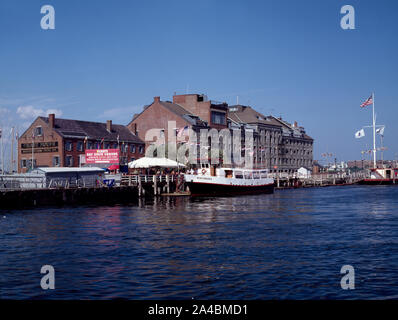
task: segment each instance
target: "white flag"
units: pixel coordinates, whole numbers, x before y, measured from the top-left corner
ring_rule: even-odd
[[[376,134],[377,133],[381,135],[384,136],[384,132],[385,126],[383,126],[379,128],[376,130]]]
[[[362,129],[358,131],[355,133],[355,138],[361,138],[365,136],[365,134],[364,129]]]

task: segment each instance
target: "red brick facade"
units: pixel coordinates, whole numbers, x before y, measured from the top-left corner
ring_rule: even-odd
[[[201,128],[214,128],[220,130],[228,127],[227,121],[228,111],[227,105],[223,103],[216,103],[206,100],[203,95],[193,94],[186,95],[173,95],[173,103],[168,101],[161,101],[159,97],[155,97],[151,105],[145,107],[143,111],[139,114],[134,116],[133,120],[128,124],[128,128],[133,132],[137,131],[138,137],[146,143],[147,147],[155,142],[155,139],[146,134],[152,129],[158,129],[163,131],[166,140],[170,140],[171,137],[168,126],[170,121],[174,121],[176,124],[174,129],[180,129],[187,126],[196,131]],[[187,115],[197,118],[201,120],[194,120],[190,121],[183,117]]]
[[[220,130],[227,127],[228,108],[227,104],[221,103],[213,103],[212,101],[205,99],[203,95],[193,94],[187,94],[183,95],[173,95],[173,103],[181,105],[184,108],[208,123],[210,127]],[[223,123],[218,123],[214,122],[212,117],[212,113],[224,114]]]
[[[137,159],[144,156],[145,152],[144,144],[131,133],[132,139],[122,139],[126,137],[126,132],[122,132],[124,135],[118,141],[114,138],[122,126],[116,124],[113,134],[113,138],[108,137],[103,133],[104,140],[92,137],[81,132],[77,132],[60,131],[59,125],[56,127],[57,121],[61,126],[66,123],[70,123],[68,130],[76,130],[76,124],[74,128],[73,120],[55,119],[52,114],[48,118],[40,117],[36,119],[18,140],[18,172],[23,173],[27,172],[31,168],[32,152],[32,140],[34,143],[33,157],[34,161],[34,167],[64,167],[68,166],[77,167],[80,165],[80,155],[85,155],[85,149],[120,149],[120,163],[125,164],[134,159]],[[85,122],[84,123],[91,127],[100,126],[106,128],[105,124]],[[112,126],[111,122],[108,122],[108,126]],[[79,134],[79,137],[72,136]]]
[[[173,112],[164,106],[160,101],[160,97],[155,97],[154,101],[151,105],[147,107],[127,125],[130,131],[134,132],[141,140],[145,142],[147,146],[155,142],[158,139],[154,138],[146,137],[149,130],[154,129],[159,129],[163,130],[165,139],[168,140],[169,134],[172,135],[176,133],[169,132],[169,121],[175,121],[176,125],[175,128],[170,129],[178,129],[183,128],[186,126],[191,127],[190,123],[179,115]]]

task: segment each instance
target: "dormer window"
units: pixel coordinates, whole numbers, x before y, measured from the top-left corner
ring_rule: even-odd
[[[221,112],[212,111],[211,114],[211,122],[214,124],[218,124],[225,125],[226,123],[226,114]]]
[[[39,126],[35,128],[35,136],[42,136],[42,128],[43,127]]]

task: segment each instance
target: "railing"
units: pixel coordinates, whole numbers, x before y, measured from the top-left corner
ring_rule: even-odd
[[[46,187],[46,180],[44,176],[26,175],[0,175],[0,190],[7,191],[7,190],[30,189],[40,189]]]
[[[176,178],[175,175],[125,175],[121,177],[121,185],[134,186],[138,185],[140,182],[143,183],[155,183],[155,181],[159,183],[175,182]]]

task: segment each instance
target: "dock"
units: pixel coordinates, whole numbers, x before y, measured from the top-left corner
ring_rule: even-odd
[[[12,176],[5,177],[3,176],[0,187],[0,209],[30,208],[46,206],[80,205],[101,204],[132,203],[137,202],[139,198],[162,196],[189,196],[189,193],[184,190],[184,181],[182,176],[172,175],[131,175],[121,176],[120,185],[107,184],[105,183],[92,184],[88,187],[85,181],[76,181],[69,179],[61,182],[58,178],[57,183],[51,180],[47,181],[44,178],[33,175],[27,175],[22,178],[20,174],[14,180]]]

